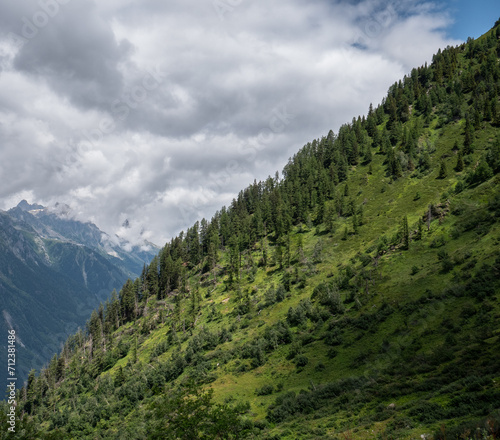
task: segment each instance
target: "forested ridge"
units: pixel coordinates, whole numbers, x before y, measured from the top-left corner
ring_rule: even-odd
[[[91,315],[86,328],[68,339],[63,348],[39,374],[32,370],[27,383],[19,392],[17,438],[133,439],[162,438],[364,439],[432,438],[436,439],[493,438],[500,436],[500,191],[500,24],[499,20],[482,38],[438,51],[430,65],[421,66],[390,87],[384,102],[339,129],[305,145],[285,166],[282,173],[250,185],[209,220],[201,220],[166,244],[138,279],[128,281]]]

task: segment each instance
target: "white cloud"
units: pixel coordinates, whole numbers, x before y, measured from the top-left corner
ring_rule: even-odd
[[[431,2],[345,1],[334,2],[293,0],[279,4],[257,0],[250,2],[226,2],[227,9],[217,11],[210,1],[175,2],[105,0],[98,2],[73,0],[21,47],[14,51],[9,31],[22,36],[23,17],[31,18],[40,6],[33,0],[21,4],[3,2],[0,10],[0,56],[0,172],[4,183],[0,189],[4,209],[16,203],[21,197],[48,204],[59,202],[70,204],[81,218],[91,218],[110,235],[117,232],[132,240],[146,237],[160,245],[204,215],[209,218],[255,178],[262,179],[283,167],[289,156],[308,142],[366,112],[370,102],[379,103],[389,86],[412,68],[430,60],[438,48],[458,43],[446,38],[442,30],[450,24],[448,15],[436,10]],[[121,227],[128,218],[129,228]]]

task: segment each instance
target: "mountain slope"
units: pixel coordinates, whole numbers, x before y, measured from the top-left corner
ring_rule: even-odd
[[[123,260],[107,254],[100,245],[102,233],[93,225],[65,219],[57,219],[51,214],[38,218],[30,213],[35,209],[41,212],[44,208],[38,205],[29,205],[24,201],[8,212],[0,212],[0,309],[2,313],[0,328],[5,333],[12,328],[16,330],[21,344],[18,353],[18,372],[20,380],[27,380],[29,369],[42,367],[63,344],[67,337],[83,325],[93,309],[108,298],[113,289],[118,289],[127,279],[140,273],[146,261],[141,261],[132,266],[134,273],[125,268],[131,262],[140,258],[132,253],[124,265]],[[6,350],[2,350],[2,359],[6,358]]]
[[[153,244],[145,241],[142,246],[132,245],[126,241],[117,237],[113,240],[110,236],[100,230],[91,222],[84,223],[72,218],[71,208],[65,205],[58,204],[53,208],[49,209],[40,205],[31,205],[24,200],[8,212],[11,216],[27,223],[43,238],[78,244],[97,251],[114,265],[118,267],[130,277],[135,278],[141,273],[144,264],[148,264],[157,253],[159,249]]]
[[[355,439],[448,438],[497,438],[500,434],[500,190],[500,63],[500,22],[481,39],[436,53],[431,66],[420,67],[391,88],[381,105],[326,136],[303,147],[284,168],[283,175],[249,186],[209,221],[202,220],[166,245],[139,279],[127,282],[105,308],[92,312],[86,333],[71,337],[58,357],[20,392],[19,434],[34,438],[182,438]]]

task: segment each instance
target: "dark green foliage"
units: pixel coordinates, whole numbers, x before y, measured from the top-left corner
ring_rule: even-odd
[[[298,355],[300,356],[295,357],[295,363],[297,367],[304,367],[308,364],[309,360],[306,356],[302,355]]]
[[[447,425],[442,425],[440,429],[436,430],[433,438],[436,440],[461,440],[475,434],[477,439],[480,436],[490,435],[494,439],[500,437],[500,414],[497,413],[483,419],[478,419],[463,423],[461,423],[457,426],[448,427]]]
[[[265,395],[269,395],[273,393],[274,391],[274,386],[269,384],[267,385],[265,385],[255,391],[255,394],[259,396]]]
[[[333,346],[337,346],[342,344],[343,342],[342,332],[340,328],[336,326],[331,330],[326,333],[325,334],[324,342],[328,345]]]
[[[407,216],[406,216],[402,219],[401,228],[401,237],[402,245],[403,249],[407,250],[409,249],[410,239],[408,220]]]
[[[463,155],[461,151],[459,151],[457,157],[457,162],[455,166],[455,171],[460,172],[464,169]]]
[[[230,406],[213,403],[213,390],[204,392],[197,388],[190,389],[167,393],[156,400],[152,407],[153,418],[148,429],[148,438],[155,439],[184,439],[188,440],[199,439],[241,439],[248,438],[250,433],[250,426],[242,420],[239,410]]]
[[[446,176],[447,178],[447,170],[446,165],[444,161],[442,161],[441,160],[440,165],[438,176],[439,179],[444,179]]]
[[[340,294],[338,286],[334,283],[326,284],[323,283],[315,287],[311,296],[311,300],[318,300],[320,304],[327,307],[332,314],[340,314],[344,312],[344,308]]]
[[[302,300],[296,308],[289,307],[287,315],[287,322],[292,326],[296,326],[305,323],[306,319],[311,318],[313,312],[312,305],[310,301],[306,299],[307,300]]]
[[[293,392],[289,392],[276,398],[275,402],[268,408],[268,412],[266,418],[271,422],[277,423],[283,421],[296,414],[308,414],[327,404],[336,409],[337,411],[344,407],[348,404],[349,399],[345,399],[346,394],[353,389],[362,387],[365,382],[363,379],[356,379],[352,378],[322,385],[318,387],[313,391],[297,394]]]
[[[421,401],[412,407],[408,413],[408,415],[417,421],[425,423],[430,423],[442,419],[445,414],[444,409],[439,405],[435,403],[426,401]]]

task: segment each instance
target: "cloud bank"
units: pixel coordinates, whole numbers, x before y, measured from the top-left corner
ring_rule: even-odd
[[[460,43],[447,37],[445,31],[452,21],[445,11],[426,1],[367,1],[289,0],[280,4],[258,0],[159,1],[155,0],[30,0],[0,3],[0,188],[1,208],[7,209],[23,198],[48,205],[67,202],[82,219],[90,219],[108,233],[119,233],[133,242],[148,239],[161,245],[200,218],[209,218],[248,184],[275,174],[301,146],[365,112],[371,102],[378,104],[391,84],[431,58],[436,49]],[[121,226],[128,218],[130,227]]]

